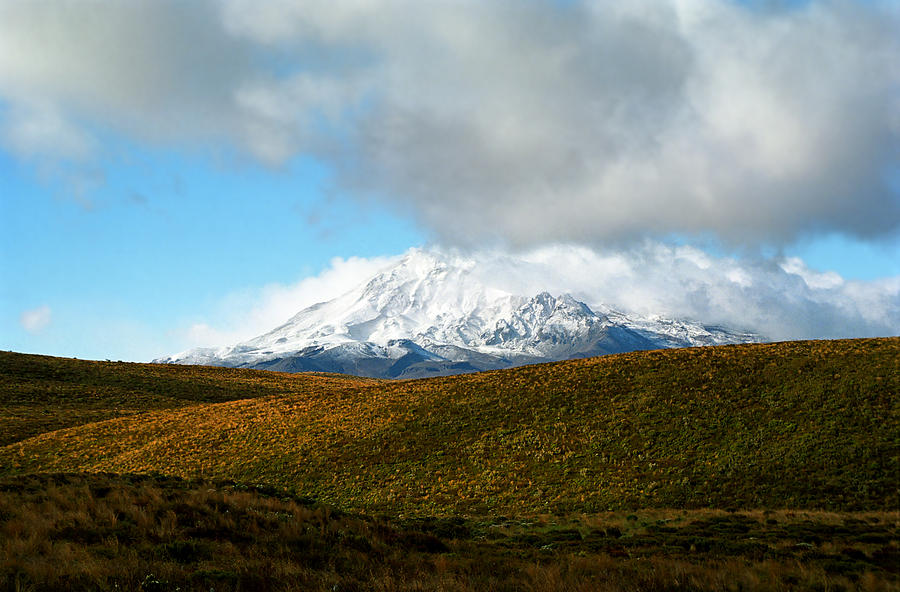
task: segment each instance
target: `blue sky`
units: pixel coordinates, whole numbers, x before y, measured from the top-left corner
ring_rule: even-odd
[[[42,175],[38,168],[0,153],[0,175],[4,183],[2,264],[3,274],[0,298],[5,349],[91,358],[144,359],[154,350],[161,354],[176,341],[159,328],[168,327],[171,331],[200,318],[230,293],[274,283],[284,284],[321,273],[334,257],[393,255],[424,242],[424,234],[408,219],[347,200],[330,189],[324,166],[300,157],[275,170],[249,162],[224,163],[196,153],[130,150],[127,158],[105,166],[102,184],[76,196],[65,180]],[[48,327],[31,332],[21,325],[21,313],[46,306],[53,312]],[[148,349],[146,339],[156,340]]]
[[[856,287],[845,296],[881,289],[879,298],[897,308],[894,278],[900,277],[898,172],[900,72],[885,56],[897,55],[897,10],[888,3],[804,3],[799,7],[750,10],[726,1],[660,2],[629,8],[611,2],[454,4],[419,11],[408,7],[275,2],[260,8],[248,1],[184,3],[177,2],[0,4],[0,349],[88,358],[145,360],[192,345],[189,328],[209,324],[227,334],[234,301],[259,307],[265,286],[289,286],[335,269],[334,261],[395,255],[422,244],[520,250],[561,243],[623,253],[647,241],[696,245],[715,256],[746,260],[800,258],[811,271],[834,271]]]

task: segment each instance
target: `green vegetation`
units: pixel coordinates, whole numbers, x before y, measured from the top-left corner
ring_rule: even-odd
[[[648,590],[900,590],[900,432],[900,338],[716,347],[635,353],[460,376],[409,381],[379,381],[334,375],[286,374],[216,368],[92,362],[0,352],[0,590],[132,590],[144,592],[203,590]]]
[[[167,394],[181,376],[225,400],[252,391],[256,398],[197,405],[201,393],[188,405],[83,425],[19,441],[0,448],[0,473],[107,471],[148,473],[235,480],[281,486],[347,510],[424,515],[560,515],[634,508],[778,508],[840,510],[897,509],[900,338],[697,348],[636,353],[444,378],[359,384],[339,378],[243,372],[208,368],[163,367],[159,389],[143,382],[145,391]],[[333,388],[305,388],[311,380],[332,381]]]
[[[897,590],[899,561],[897,513],[650,511],[610,513],[589,517],[473,520],[459,518],[388,520],[348,514],[269,488],[151,476],[95,474],[70,475],[58,474],[0,480],[0,590],[112,590],[141,592],[231,590],[382,590],[386,591],[577,590]]]

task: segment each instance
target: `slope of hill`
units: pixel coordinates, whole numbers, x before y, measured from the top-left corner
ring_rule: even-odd
[[[223,478],[282,486],[342,507],[426,515],[564,513],[640,507],[755,507],[889,510],[897,507],[900,338],[726,346],[640,352],[467,375],[318,391],[292,391],[251,399],[152,411],[44,434],[0,448],[0,471],[6,475],[47,471],[161,472],[166,474]],[[216,372],[198,368],[172,371]]]
[[[392,266],[387,267],[354,289],[334,299],[305,308],[282,325],[265,334],[230,347],[200,348],[155,361],[163,363],[201,364],[289,371],[325,371],[383,378],[416,378],[497,369],[527,364],[659,348],[756,342],[764,340],[758,335],[682,320],[648,318],[622,313],[602,303],[587,304],[568,294],[515,294],[493,283],[493,279],[472,259],[441,252],[415,249]]]
[[[371,384],[375,381],[350,376],[305,374],[291,375],[258,371],[238,371],[226,368],[171,367],[152,364],[101,362],[5,352],[0,352],[0,446],[50,431],[153,410],[173,409],[203,403],[216,403],[283,393],[310,392],[328,393],[343,387]]]

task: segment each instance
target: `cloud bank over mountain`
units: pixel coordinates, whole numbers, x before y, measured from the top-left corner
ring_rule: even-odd
[[[629,250],[603,252],[579,246],[563,245],[546,246],[516,254],[504,251],[481,251],[472,253],[438,250],[441,259],[465,271],[474,283],[510,294],[530,296],[546,291],[554,295],[569,294],[599,311],[606,305],[627,313],[699,321],[758,333],[771,340],[807,339],[896,335],[900,330],[900,277],[873,281],[847,281],[837,274],[811,271],[799,259],[765,260],[739,260],[728,257],[714,257],[690,246],[675,247],[649,242]],[[400,261],[401,257],[371,259],[334,259],[329,270],[290,286],[273,285],[255,294],[243,294],[227,299],[213,314],[217,320],[195,324],[183,332],[179,347],[216,346],[240,342],[270,331],[310,305],[342,295]]]
[[[819,232],[836,232],[873,240],[900,229],[898,150],[900,143],[900,9],[892,2],[815,1],[785,6],[712,0],[557,2],[480,2],[412,3],[381,0],[352,2],[211,0],[187,3],[164,0],[125,2],[27,2],[0,0],[0,143],[23,158],[86,162],[103,157],[101,136],[112,133],[146,145],[233,150],[275,167],[302,153],[332,165],[337,187],[349,195],[379,201],[415,216],[442,241],[456,244],[633,243],[649,236],[708,234],[740,244],[784,243]],[[806,299],[809,291],[835,305],[852,287],[794,288],[790,280],[784,287]]]

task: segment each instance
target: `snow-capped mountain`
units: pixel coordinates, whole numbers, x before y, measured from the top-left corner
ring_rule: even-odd
[[[591,307],[567,294],[518,295],[487,285],[475,269],[476,261],[460,256],[414,249],[398,262],[342,296],[306,308],[280,326],[263,335],[230,347],[196,349],[155,361],[162,363],[199,364],[291,371],[327,371],[379,377],[408,378],[486,370],[525,364],[647,349],[760,341],[759,336],[687,321],[632,316],[603,305]]]

